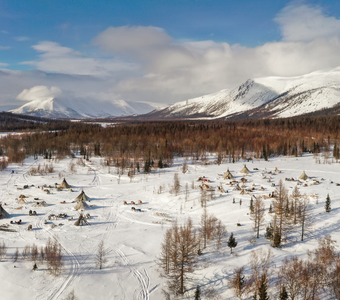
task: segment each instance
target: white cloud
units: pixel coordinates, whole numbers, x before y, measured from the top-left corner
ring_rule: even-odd
[[[44,72],[29,72],[31,77],[17,74],[2,79],[14,78],[12,85],[19,84],[21,88],[16,95],[25,88],[28,89],[35,85],[58,86],[64,91],[72,92],[77,96],[111,100],[116,99],[123,99],[127,101],[148,101],[170,103],[227,88],[233,88],[246,79],[267,76],[291,76],[304,74],[316,70],[340,66],[340,20],[324,14],[321,8],[312,6],[290,4],[279,13],[275,19],[282,33],[282,40],[269,42],[253,48],[229,44],[225,42],[203,41],[188,42],[178,41],[167,34],[163,29],[151,26],[147,27],[142,26],[109,28],[101,33],[93,40],[93,44],[112,56],[112,58],[102,58],[90,57],[57,43],[45,41],[32,46],[40,54],[37,60],[24,63]],[[0,88],[8,88],[0,81]]]
[[[132,70],[136,67],[131,63],[127,63],[117,59],[105,59],[85,57],[79,52],[67,47],[62,47],[57,43],[48,41],[44,41],[36,45],[32,46],[37,52],[41,53],[38,60],[22,62],[22,64],[26,64],[34,66],[38,69],[43,71],[70,74],[100,76],[107,76],[120,71]]]
[[[168,48],[173,39],[168,35],[167,35],[163,29],[151,26],[147,27],[137,26],[133,27],[123,26],[115,28],[111,27],[98,35],[94,40],[94,44],[100,46],[105,50],[119,55],[131,57],[139,59],[150,59],[154,55]]]
[[[16,98],[17,100],[26,101],[41,100],[45,100],[49,98],[59,97],[62,93],[61,89],[57,87],[52,86],[50,87],[45,86],[41,85],[43,86],[35,86],[29,89],[24,89]]]
[[[278,15],[275,20],[277,21],[281,28],[283,39],[284,41],[299,42],[309,42],[319,38],[323,38],[340,37],[340,20],[330,16],[325,15],[321,7],[316,7],[304,5],[297,6],[292,4],[285,7]]]
[[[20,37],[15,37],[13,38],[17,41],[21,41],[19,42],[23,41],[27,41],[31,39],[28,37],[22,36],[18,36]]]
[[[12,48],[9,46],[0,46],[0,50],[8,50]]]
[[[0,67],[6,67],[10,65],[6,63],[1,63],[0,61]]]
[[[116,87],[122,93],[146,94],[153,95],[158,98],[170,93],[177,100],[192,96],[213,92],[225,88],[231,88],[245,79],[266,76],[291,76],[303,74],[320,69],[336,67],[340,65],[340,20],[323,14],[320,8],[303,5],[295,5],[291,4],[280,12],[276,18],[284,38],[280,41],[269,42],[257,47],[250,48],[211,41],[189,42],[178,42],[157,27],[128,27],[110,28],[101,33],[94,41],[95,44],[115,55],[123,55],[129,59],[140,63],[145,76],[134,76],[120,81]]]

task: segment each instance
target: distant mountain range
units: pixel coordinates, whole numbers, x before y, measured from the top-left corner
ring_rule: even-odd
[[[154,110],[153,106],[143,103],[126,102],[122,100],[110,102],[100,102],[84,99],[67,99],[55,97],[51,97],[44,100],[34,100],[10,112],[14,113],[51,118],[94,118],[117,117],[132,115],[131,119],[189,119],[193,118],[206,119],[244,119],[289,117],[302,115],[333,114],[340,114],[340,67],[331,70],[315,72],[304,75],[292,77],[267,77],[248,80],[234,89],[226,90],[176,103],[168,107]]]
[[[158,109],[144,115],[138,116],[138,118],[149,119],[183,119],[189,118],[212,119],[231,119],[282,118],[302,115],[333,114],[338,114],[340,111],[340,67],[329,71],[322,71],[314,72],[306,75],[291,77],[269,77],[253,79],[248,80],[236,88],[231,90],[222,90],[219,92],[176,103],[164,109]]]
[[[39,117],[63,119],[90,118],[98,118],[113,117],[131,115],[149,112],[155,108],[155,107],[145,103],[128,102],[121,100],[111,102],[107,101],[106,102],[87,99],[81,99],[77,98],[73,99],[60,98],[56,97],[49,97],[51,98],[34,100],[25,104],[19,108],[10,110],[11,113],[22,114]]]

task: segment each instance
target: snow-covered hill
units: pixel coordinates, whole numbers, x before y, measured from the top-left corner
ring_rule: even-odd
[[[164,109],[154,111],[144,116],[148,118],[191,118],[195,117],[202,118],[247,118],[251,117],[255,118],[266,117],[289,117],[311,113],[333,107],[340,103],[340,67],[331,70],[314,72],[306,75],[291,77],[267,77],[248,80],[235,89],[230,90],[226,90],[181,102],[176,103]]]
[[[25,104],[18,108],[10,110],[11,113],[22,114],[40,117],[57,118],[98,118],[116,116],[122,116],[145,113],[149,112],[156,107],[147,103],[127,102],[123,100],[112,100],[107,98],[97,99],[90,96],[75,97],[73,94],[68,91],[62,91],[59,87],[53,86],[46,86],[42,85],[25,89],[17,96],[16,100],[25,101]]]
[[[16,109],[11,110],[13,113],[30,115],[34,116],[56,118],[78,118],[103,117],[129,115],[148,112],[154,108],[147,104],[130,104],[122,100],[109,102],[107,101],[99,101],[84,99],[68,99],[56,97],[50,97],[43,100],[40,99],[32,101]]]

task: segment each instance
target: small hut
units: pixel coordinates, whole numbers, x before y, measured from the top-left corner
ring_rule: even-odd
[[[76,210],[86,210],[90,209],[89,205],[83,200],[80,200],[74,208]]]
[[[83,201],[81,200],[86,201],[90,201],[90,198],[86,195],[84,191],[82,189],[82,192],[78,195],[74,201],[76,202]]]
[[[304,170],[303,172],[299,178],[299,179],[304,180],[310,179],[309,178],[306,174]]]
[[[10,218],[10,214],[7,212],[6,211],[2,206],[0,203],[0,219]]]
[[[227,173],[226,171],[222,178],[225,179],[230,179],[230,180],[234,179],[234,177],[230,172],[228,167]]]
[[[72,187],[73,186],[69,185],[65,179],[66,178],[64,178],[62,183],[60,184],[58,188],[61,189],[67,189]]]
[[[245,174],[249,174],[250,172],[248,168],[247,168],[245,164],[244,165],[244,166],[242,170],[241,169],[240,173]]]
[[[76,226],[90,225],[90,224],[82,213],[79,216],[78,220],[73,224]]]

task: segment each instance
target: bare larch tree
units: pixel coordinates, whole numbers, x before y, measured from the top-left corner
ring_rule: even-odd
[[[104,242],[104,240],[102,240],[98,245],[97,249],[96,260],[96,266],[100,269],[102,269],[107,262],[106,256],[106,252]]]
[[[184,225],[178,225],[177,221],[173,224],[172,228],[167,231],[164,242],[161,246],[162,250],[157,262],[162,270],[162,276],[168,279],[168,287],[170,292],[176,295],[182,295],[185,291],[191,279],[191,274],[195,269],[197,258],[197,253],[199,241],[193,227],[191,219],[188,219]]]
[[[264,225],[265,219],[264,217],[265,213],[265,205],[262,199],[262,197],[257,197],[253,203],[253,209],[251,213],[250,214],[250,218],[254,223],[254,230],[256,233],[257,238],[259,238],[260,228]]]

